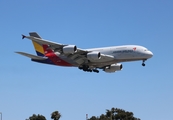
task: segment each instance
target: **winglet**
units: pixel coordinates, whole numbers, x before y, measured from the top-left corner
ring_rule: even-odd
[[[23,40],[26,36],[22,34],[22,38]]]

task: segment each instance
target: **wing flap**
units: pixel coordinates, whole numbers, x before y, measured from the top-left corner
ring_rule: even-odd
[[[15,52],[17,53],[24,56],[28,57],[32,59],[41,60],[46,60],[48,58],[46,57],[42,57],[34,55],[28,53],[22,52]]]

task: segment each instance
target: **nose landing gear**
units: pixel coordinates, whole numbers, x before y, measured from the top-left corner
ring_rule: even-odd
[[[145,66],[145,61],[147,60],[143,60],[142,65],[143,66]]]

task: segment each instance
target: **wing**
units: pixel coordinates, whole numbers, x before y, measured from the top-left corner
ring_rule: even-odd
[[[92,64],[88,62],[94,62],[95,60],[90,59],[87,55],[89,54],[92,58],[92,56],[96,56],[96,58],[99,54],[99,52],[95,52],[91,51],[78,48],[74,45],[69,45],[65,44],[58,43],[47,40],[42,39],[37,33],[33,32],[28,34],[30,34],[30,36],[28,36],[22,35],[22,39],[26,38],[36,42],[43,45],[48,45],[48,48],[54,51],[54,52],[58,52],[62,55],[67,57],[68,59],[72,60],[77,63],[78,66],[83,65],[83,64],[88,65]],[[105,61],[109,61],[114,60],[114,57],[110,55],[100,54],[100,59],[96,60],[96,62]],[[71,46],[72,46],[76,48],[76,52],[71,53],[70,51],[69,53],[69,49],[71,49]],[[66,48],[67,52],[63,52],[64,48]],[[105,64],[101,66],[99,64],[99,67],[101,67],[105,66]]]
[[[22,35],[22,39],[27,38],[31,40],[44,45],[48,45],[49,47],[50,48],[57,51],[58,52],[62,53],[62,48],[69,45],[65,44],[63,44],[50,41],[46,40],[36,37],[32,36],[28,36]],[[80,49],[81,48],[77,48],[78,53],[83,54],[84,53],[88,53],[88,51]],[[32,34],[31,32],[30,34]]]

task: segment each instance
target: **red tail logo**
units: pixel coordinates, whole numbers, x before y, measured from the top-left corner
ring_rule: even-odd
[[[136,48],[136,47],[134,47],[133,49],[135,52]]]

